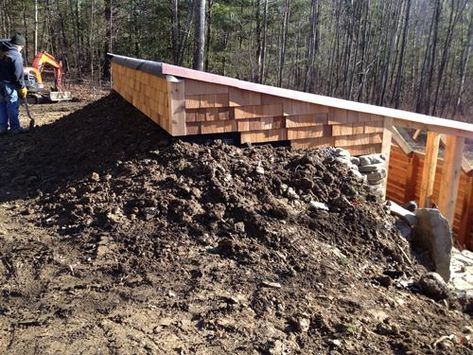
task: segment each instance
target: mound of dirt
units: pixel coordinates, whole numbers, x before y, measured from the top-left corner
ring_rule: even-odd
[[[370,195],[363,181],[354,175],[333,149],[298,151],[268,146],[238,148],[218,141],[206,146],[170,140],[162,131],[113,94],[19,140],[0,138],[0,148],[10,148],[13,155],[0,158],[0,164],[8,163],[0,176],[0,218],[8,221],[0,231],[1,276],[0,331],[0,352],[27,353],[39,348],[49,352],[74,353],[175,353],[182,354],[261,353],[266,354],[331,353],[470,353],[473,349],[469,316],[457,311],[454,304],[436,303],[416,293],[410,285],[424,270],[409,258],[409,248],[400,237],[383,205]]]

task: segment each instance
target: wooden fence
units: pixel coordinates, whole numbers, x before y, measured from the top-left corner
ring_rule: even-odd
[[[473,125],[409,112],[263,85],[175,66],[159,62],[148,61],[111,54],[112,60],[112,85],[113,89],[173,136],[230,133],[238,134],[241,143],[258,143],[284,141],[296,148],[332,146],[345,148],[353,155],[384,153],[390,166],[387,195],[397,202],[406,202],[416,198],[422,207],[428,207],[434,202],[453,227],[459,237],[458,241],[471,247],[472,186],[471,172],[462,168],[465,138],[473,138]],[[428,134],[425,157],[408,149],[401,152],[395,147],[391,151],[393,135],[399,146],[405,146],[394,126],[408,127],[427,130]],[[439,144],[442,136],[446,136],[444,160],[438,160]]]

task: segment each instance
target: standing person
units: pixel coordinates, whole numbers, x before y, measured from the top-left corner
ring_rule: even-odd
[[[19,99],[26,99],[27,91],[24,81],[24,75],[23,60],[21,52],[26,43],[25,37],[17,32],[9,41],[0,44],[0,135],[6,133],[9,127],[11,133],[16,134],[27,131],[21,127],[19,120]]]

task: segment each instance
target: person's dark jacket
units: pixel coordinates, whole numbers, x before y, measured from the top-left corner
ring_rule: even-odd
[[[13,84],[18,90],[25,87],[24,78],[23,58],[17,48],[9,42],[0,42],[0,80],[6,83]]]

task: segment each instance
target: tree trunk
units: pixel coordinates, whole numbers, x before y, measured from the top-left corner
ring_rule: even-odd
[[[404,60],[405,55],[406,43],[410,13],[411,5],[411,0],[406,0],[406,8],[404,18],[404,23],[402,36],[400,53],[399,58],[396,77],[395,80],[394,88],[392,100],[394,104],[395,108],[399,108],[400,102],[402,83],[402,76]]]
[[[318,38],[317,32],[318,24],[318,0],[311,0],[311,8],[310,29],[306,54],[306,63],[304,83],[304,91],[308,92],[311,88],[313,81],[313,76],[315,57],[317,52],[318,44],[317,38]]]
[[[286,0],[284,8],[283,17],[283,22],[281,31],[280,44],[279,58],[278,71],[278,86],[281,87],[282,85],[283,73],[286,53],[286,49],[288,33],[288,28],[290,13],[290,0]]]
[[[195,9],[196,13],[195,28],[195,45],[193,63],[193,68],[197,70],[204,71],[204,64],[205,42],[205,22],[206,18],[205,5],[205,0],[196,0],[196,5]]]

